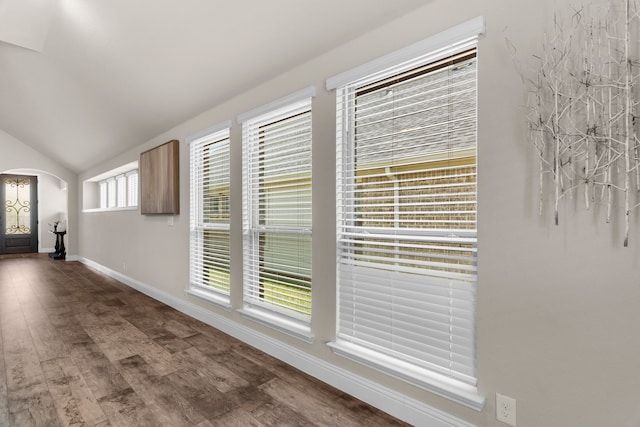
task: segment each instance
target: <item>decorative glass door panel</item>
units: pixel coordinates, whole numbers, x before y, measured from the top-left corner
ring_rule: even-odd
[[[32,176],[0,175],[0,198],[3,208],[0,218],[0,253],[20,253],[37,252],[37,178]]]
[[[30,193],[30,180],[27,178],[17,177],[4,180],[5,202],[6,211],[5,234],[31,234],[30,219],[31,206]]]

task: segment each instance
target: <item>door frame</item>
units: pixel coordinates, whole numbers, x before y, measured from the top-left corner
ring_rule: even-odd
[[[38,206],[38,177],[34,175],[27,175],[8,173],[4,173],[0,175],[0,201],[3,201],[6,196],[5,193],[4,181],[8,178],[27,179],[30,181],[30,202],[29,206],[30,212],[30,240],[29,244],[22,247],[14,246],[21,249],[11,250],[6,250],[11,247],[6,245],[7,240],[15,240],[20,239],[20,235],[5,235],[6,215],[6,210],[3,205],[0,215],[0,254],[15,253],[38,253],[39,249],[39,229]]]

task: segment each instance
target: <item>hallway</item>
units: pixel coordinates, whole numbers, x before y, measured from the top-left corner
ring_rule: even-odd
[[[43,254],[27,256],[0,256],[0,426],[258,426],[402,426],[401,422],[217,330],[183,314],[77,262],[53,261]]]

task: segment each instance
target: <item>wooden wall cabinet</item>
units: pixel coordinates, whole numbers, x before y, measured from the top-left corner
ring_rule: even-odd
[[[176,139],[149,150],[141,153],[139,166],[140,180],[140,201],[142,214],[169,214],[174,215],[179,214],[179,143]]]

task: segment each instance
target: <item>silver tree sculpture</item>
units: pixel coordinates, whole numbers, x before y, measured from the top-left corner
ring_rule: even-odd
[[[596,203],[606,203],[606,222],[611,222],[613,202],[620,196],[624,202],[624,247],[628,246],[630,213],[640,205],[637,201],[640,188],[640,144],[638,127],[640,123],[636,114],[640,98],[640,63],[635,55],[639,47],[640,19],[638,6],[635,0],[622,0],[617,4],[612,0],[606,10],[592,6],[573,10],[569,23],[554,17],[553,35],[545,37],[541,55],[534,56],[536,73],[530,76],[522,71],[523,67],[515,60],[528,89],[528,97],[530,140],[537,152],[540,162],[539,202],[541,215],[548,186],[545,182],[552,181],[555,224],[559,224],[559,206],[562,201],[571,198],[579,191],[583,194],[586,210]],[[508,42],[509,46],[515,55],[515,47]]]

